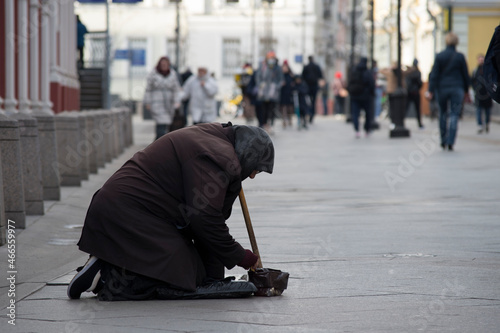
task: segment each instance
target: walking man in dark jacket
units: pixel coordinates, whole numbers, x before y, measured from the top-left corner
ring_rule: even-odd
[[[456,45],[458,45],[458,36],[451,32],[446,35],[445,40],[447,46],[445,50],[436,55],[435,61],[430,76],[429,87],[427,97],[429,99],[437,98],[440,111],[439,119],[440,123],[441,146],[444,149],[448,148],[451,152],[455,143],[459,115],[462,107],[465,94],[467,94],[470,83],[466,61],[464,55],[456,51]],[[450,102],[450,108],[448,111],[448,102]]]
[[[308,86],[309,94],[311,105],[309,109],[309,122],[312,124],[315,113],[316,99],[319,89],[319,80],[324,78],[323,77],[322,71],[319,65],[314,62],[314,58],[311,54],[308,58],[309,63],[304,67],[302,73],[302,77]]]
[[[483,72],[484,60],[484,54],[479,54],[477,58],[478,64],[477,68],[473,70],[471,83],[474,90],[474,98],[476,107],[476,111],[478,130],[478,134],[480,134],[484,131],[489,132],[489,126],[491,109],[493,105],[492,100],[488,93],[483,79],[482,78],[484,74]],[[485,116],[483,125],[483,116],[482,118],[483,110]]]
[[[239,297],[250,296],[257,288],[250,282],[231,282],[224,278],[224,267],[231,270],[236,264],[246,269],[256,266],[258,257],[249,250],[245,250],[231,235],[225,221],[230,217],[233,204],[241,189],[241,182],[248,177],[253,179],[259,172],[273,173],[274,149],[270,137],[263,129],[252,126],[234,126],[230,124],[206,123],[177,130],[167,134],[137,153],[118,170],[94,195],[89,207],[79,243],[79,249],[92,255],[87,263],[72,280],[68,288],[68,298],[77,299],[85,290],[97,293],[100,300],[110,301],[121,300],[205,298]]]
[[[355,67],[351,71],[349,77],[348,89],[351,103],[351,116],[355,131],[356,138],[360,138],[359,127],[359,118],[362,108],[365,112],[365,119],[364,128],[366,136],[370,135],[371,127],[371,120],[372,118],[371,113],[373,109],[372,106],[372,101],[374,96],[375,86],[375,81],[371,71],[368,70],[367,65],[367,58],[363,57]]]

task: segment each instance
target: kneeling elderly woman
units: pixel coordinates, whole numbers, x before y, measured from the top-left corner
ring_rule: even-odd
[[[249,177],[253,179],[260,171],[272,173],[274,161],[274,147],[268,134],[259,127],[213,123],[192,126],[169,133],[137,153],[120,168],[94,195],[88,210],[78,246],[80,250],[91,255],[85,266],[80,268],[68,287],[68,297],[78,299],[84,291],[95,292],[100,300],[108,301],[123,300],[219,298],[250,296],[257,288],[250,282],[236,282],[224,278],[224,267],[230,269],[237,265],[247,269],[256,266],[258,257],[234,240],[225,222],[230,217],[232,206],[240,191],[242,181]]]

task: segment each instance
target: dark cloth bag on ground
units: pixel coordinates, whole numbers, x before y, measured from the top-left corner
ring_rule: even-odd
[[[287,287],[289,273],[278,270],[266,268],[257,268],[255,271],[251,270],[249,272],[249,281],[253,283],[257,287],[257,291],[253,294],[256,296],[280,296]]]
[[[185,119],[182,111],[180,108],[176,108],[178,109],[175,109],[174,114],[172,121],[172,123],[170,126],[170,132],[182,128],[186,126]]]
[[[489,45],[487,52],[485,56],[483,68],[483,74],[479,78],[485,86],[488,93],[491,97],[494,100],[498,103],[500,103],[500,88],[499,84],[500,72],[500,25],[496,27],[496,28],[492,38]]]

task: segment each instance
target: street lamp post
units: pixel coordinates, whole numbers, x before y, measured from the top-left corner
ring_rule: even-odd
[[[406,110],[406,103],[407,93],[402,84],[401,54],[401,16],[400,12],[401,6],[401,0],[398,0],[397,17],[397,38],[398,44],[397,67],[396,71],[397,79],[397,89],[391,94],[389,94],[389,108],[391,121],[393,125],[390,131],[390,138],[403,137],[410,137],[410,131],[404,127],[404,121]]]
[[[265,20],[264,26],[265,38],[266,41],[265,46],[265,50],[263,50],[267,53],[269,51],[273,50],[273,35],[272,8],[272,4],[276,1],[272,0],[265,0],[265,1],[268,5],[264,8]]]
[[[371,68],[373,71],[374,63],[374,2],[375,1],[371,0],[369,1],[370,15],[370,54]]]
[[[179,72],[180,70],[179,65],[180,67],[180,17],[179,4],[180,0],[176,0],[176,18],[175,39],[175,48],[176,46],[175,53],[175,66],[177,71]]]
[[[110,57],[110,50],[111,46],[110,35],[110,13],[109,4],[108,0],[106,0],[105,4],[106,18],[106,34],[105,41],[106,45],[105,50],[105,83],[104,81],[105,87],[105,100],[104,104],[105,108],[109,110],[111,107],[111,97],[110,90],[111,82]]]
[[[349,62],[347,74],[347,79],[349,83],[351,73],[354,69],[355,63],[355,50],[356,28],[356,14],[357,0],[352,1],[351,24],[351,46],[350,44],[351,49]],[[348,123],[352,121],[351,114],[351,109],[350,96],[348,96],[348,106],[346,109],[346,117],[345,119]]]
[[[353,0],[351,16],[351,48],[350,57],[349,68],[352,69],[354,65],[355,55],[355,51],[354,53],[355,48],[356,28],[356,14],[357,0]]]

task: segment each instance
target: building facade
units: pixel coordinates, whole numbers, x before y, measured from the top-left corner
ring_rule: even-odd
[[[195,73],[197,66],[206,66],[215,76],[218,82],[221,94],[231,94],[235,87],[234,74],[241,70],[244,63],[248,62],[256,66],[269,47],[275,51],[280,61],[287,60],[295,73],[301,73],[303,65],[302,60],[314,52],[318,43],[316,25],[318,18],[316,12],[322,5],[323,1],[287,0],[275,0],[270,7],[265,0],[242,0],[238,1],[216,0],[200,0],[180,1],[177,15],[176,1],[166,0],[145,0],[135,5],[109,3],[109,28],[111,39],[111,93],[125,99],[142,100],[144,92],[145,76],[154,67],[161,56],[168,55],[173,64],[179,63],[180,72],[189,67]],[[105,7],[101,5],[93,4],[75,4],[75,10],[90,31],[101,31],[106,29]],[[120,51],[134,49],[133,54],[138,54],[137,60],[119,56],[127,53]],[[176,59],[176,33],[177,21],[179,21],[179,60]],[[316,58],[324,66],[325,55]]]
[[[443,9],[443,20],[444,30],[452,30],[459,36],[459,43],[458,48],[466,57],[470,73],[477,65],[476,59],[478,54],[485,54],[489,44],[495,28],[500,24],[500,3],[496,0],[484,0],[472,1],[456,0],[452,1],[448,0],[437,0],[437,2]]]
[[[495,28],[500,24],[500,3],[496,0],[467,1],[463,0],[419,0],[415,1],[401,0],[401,19],[402,49],[401,61],[403,65],[410,66],[414,58],[419,59],[419,65],[425,82],[433,66],[435,54],[445,49],[444,37],[447,32],[452,31],[458,35],[460,44],[456,48],[466,56],[470,73],[476,65],[476,56],[480,53],[485,53]],[[397,12],[396,4],[390,0],[376,0],[374,13],[375,19],[375,50],[374,58],[377,59],[380,67],[385,67],[397,60],[397,32],[396,28]]]
[[[0,0],[0,74],[0,108],[10,114],[18,112],[27,113],[34,111],[40,111],[46,113],[58,113],[62,111],[79,110],[79,86],[76,65],[76,21],[74,15],[73,1],[65,0]]]

